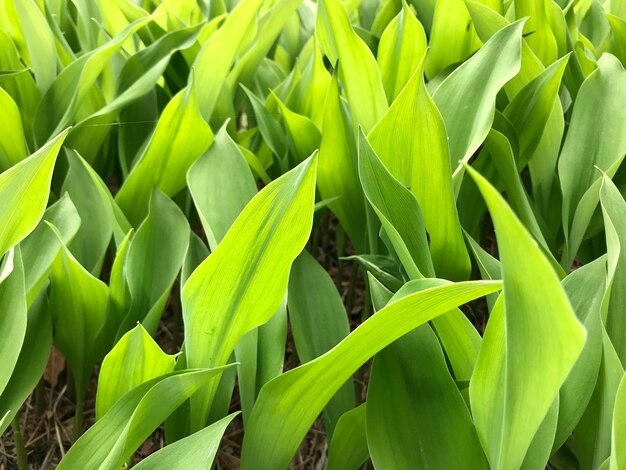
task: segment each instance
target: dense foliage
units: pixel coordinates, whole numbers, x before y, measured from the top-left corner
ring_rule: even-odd
[[[329,449],[319,462],[334,470],[357,469],[369,460],[379,469],[545,469],[626,469],[626,169],[626,1],[615,0],[213,0],[0,0],[0,432],[13,436],[22,469],[29,458],[19,443],[20,409],[44,376],[52,350],[63,356],[75,406],[75,441],[58,466],[62,469],[117,469],[129,464],[138,448],[164,422],[166,445],[135,468],[211,468],[226,428],[236,419],[243,422],[241,469],[285,469],[320,414]],[[185,330],[172,356],[154,340],[166,313]],[[319,261],[332,259],[333,266],[353,266],[348,288]],[[84,402],[95,393],[95,425],[84,425]],[[365,370],[367,396],[355,393],[355,373]],[[285,358],[294,347],[298,365],[285,372]]]

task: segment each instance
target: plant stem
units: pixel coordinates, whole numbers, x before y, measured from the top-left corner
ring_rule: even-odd
[[[78,398],[76,404],[76,408],[75,412],[74,421],[73,437],[75,442],[81,436],[83,423],[84,406],[83,399]]]
[[[27,453],[22,436],[20,428],[19,419],[19,412],[12,422],[11,426],[13,430],[14,443],[17,457],[18,466],[19,470],[27,470],[29,469]]]

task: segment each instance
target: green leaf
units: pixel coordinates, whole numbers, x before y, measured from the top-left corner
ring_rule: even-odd
[[[0,356],[2,360],[0,367],[0,397],[8,383],[17,363],[27,329],[27,314],[24,269],[20,250],[18,246],[6,256],[1,267],[3,278],[0,282],[0,329],[3,339],[0,343]],[[8,270],[8,276],[4,277]]]
[[[194,78],[192,83],[176,95],[166,106],[158,122],[155,130],[143,154],[120,189],[115,199],[134,226],[138,226],[147,213],[152,189],[157,186],[166,196],[172,197],[185,187],[185,175],[191,166],[213,142],[213,134],[210,127],[201,116]]]
[[[108,293],[108,286],[93,276],[82,266],[59,240],[61,250],[53,264],[50,275],[50,302],[49,307],[53,318],[55,344],[65,357],[74,377],[77,400],[82,401],[89,383],[93,368],[97,359],[96,355],[98,350],[95,341],[99,329],[103,322],[105,313]],[[50,230],[57,231],[54,227],[50,225]]]
[[[397,255],[410,278],[415,279],[434,276],[434,269],[430,254],[425,230],[420,208],[415,196],[398,181],[384,166],[370,145],[362,131],[359,131],[359,173],[364,194],[380,219],[383,227],[392,244]]]
[[[307,251],[303,251],[293,264],[289,280],[288,297],[289,318],[297,353],[301,363],[309,362],[322,355],[331,349],[349,334],[348,318],[341,297],[330,276],[326,271]],[[326,432],[330,436],[341,417],[355,406],[354,387],[352,381],[347,381],[325,407]]]
[[[40,90],[44,93],[51,84],[56,76],[57,70],[57,55],[55,47],[55,42],[53,34],[37,4],[34,0],[25,0],[14,3],[29,53],[32,70]]]
[[[247,332],[268,321],[278,309],[287,288],[289,270],[293,261],[304,246],[310,232],[313,212],[316,158],[312,157],[268,185],[248,203],[217,248],[191,275],[182,291],[186,356],[188,367],[222,365],[226,363],[239,339]],[[191,400],[192,430],[200,429],[204,425],[217,383],[213,381]]]
[[[66,130],[29,157],[0,174],[0,248],[0,257],[18,243],[34,229],[44,213],[48,199],[53,170],[59,150],[68,132]]]
[[[181,404],[192,395],[208,380],[222,373],[225,367],[213,369],[187,370],[173,373],[150,380],[128,392],[72,446],[57,468],[61,470],[77,468],[92,468],[116,470],[129,459],[145,439]]]
[[[430,249],[433,263],[438,276],[456,280],[468,279],[470,268],[470,261],[463,239],[455,202],[448,149],[448,141],[443,120],[426,89],[423,78],[423,59],[405,87],[384,116],[368,136],[373,149],[394,177],[410,189],[416,197],[423,212],[424,220],[430,239]],[[432,194],[439,194],[438,198],[432,198]]]
[[[126,275],[131,301],[130,308],[119,328],[117,336],[121,336],[137,322],[141,322],[150,334],[156,333],[165,304],[183,263],[188,246],[190,231],[188,223],[184,215],[177,205],[156,188],[152,194],[148,216],[139,227],[128,248],[126,263]]]
[[[322,133],[319,151],[319,158],[317,183],[321,195],[324,199],[339,198],[328,206],[336,215],[345,231],[353,242],[358,252],[365,252],[365,228],[366,223],[365,206],[357,172],[356,145],[347,112],[341,101],[337,74],[334,74],[326,95],[324,116],[322,126]]]
[[[93,86],[110,61],[123,45],[127,38],[153,19],[149,17],[134,22],[105,44],[81,56],[64,69],[54,80],[47,90],[40,103],[34,118],[35,141],[42,143],[72,123],[79,109],[94,91],[100,91]]]
[[[590,199],[585,206],[586,193],[595,183],[599,184],[601,175],[595,167],[606,172],[614,165],[619,165],[626,152],[626,108],[619,103],[626,102],[626,72],[620,62],[609,54],[604,54],[598,62],[598,67],[582,84],[575,101],[568,131],[558,163],[558,171],[563,197],[562,221],[566,239],[566,248],[563,253],[562,264],[569,267],[576,255],[594,211],[598,202],[598,189],[594,189],[590,194]]]
[[[454,169],[458,161],[467,162],[486,137],[494,117],[496,95],[505,84],[518,73],[520,69],[522,21],[518,21],[503,28],[495,34],[469,59],[448,76],[434,92],[433,98],[444,120],[450,144],[450,162]],[[462,167],[458,166],[453,174],[458,175]]]
[[[359,124],[366,133],[375,125],[385,112],[387,108],[387,99],[376,61],[368,47],[352,28],[346,11],[342,3],[338,0],[322,0],[318,5],[315,34],[320,47],[334,66],[338,63],[339,77],[345,88],[348,103],[352,116],[354,130]]]
[[[56,227],[63,243],[67,245],[77,232],[81,224],[81,220],[75,206],[67,193],[56,202],[47,208],[42,219],[30,235],[21,242],[20,246],[25,267],[25,281],[29,306],[33,302],[42,287],[46,284],[50,268],[60,249],[58,236],[48,227],[47,221]]]
[[[585,330],[577,319],[555,272],[537,244],[498,193],[486,180],[472,169],[468,169],[488,205],[495,229],[502,268],[503,294],[491,313],[474,373],[470,383],[470,400],[476,428],[492,468],[516,468],[521,466],[532,440],[553,402],[555,397],[581,352],[585,342]]]
[[[559,404],[558,423],[553,450],[557,450],[568,438],[576,426],[588,405],[596,385],[602,357],[603,331],[601,316],[601,308],[606,286],[606,258],[602,257],[574,271],[565,278],[562,283],[574,310],[587,331],[587,340],[579,358],[559,392]]]
[[[486,468],[486,462],[467,406],[448,370],[446,360],[436,335],[429,325],[422,325],[396,341],[377,354],[374,360],[368,388],[366,421],[368,444],[372,460],[376,468],[458,468],[465,467],[475,469]],[[408,282],[391,300],[391,304],[411,293],[431,287],[428,280]],[[453,452],[446,451],[447,446],[454,448]]]
[[[28,154],[20,112],[15,102],[9,94],[2,88],[0,88],[0,107],[3,111],[0,121],[3,131],[0,135],[0,169],[5,170],[11,166],[16,164],[26,158]]]
[[[610,470],[618,470],[626,465],[626,375],[624,375],[621,381],[616,395],[613,415],[612,436],[611,458],[610,463]]]
[[[392,103],[412,76],[426,50],[427,45],[426,36],[422,25],[412,12],[407,3],[403,1],[402,8],[398,14],[388,25],[382,35],[378,47],[377,58],[382,80],[388,101]]]
[[[457,283],[425,290],[406,297],[381,310],[364,322],[352,333],[328,353],[308,363],[281,375],[264,386],[254,407],[245,435],[242,453],[242,469],[256,468],[279,469],[286,468],[311,424],[340,386],[369,358],[400,337],[422,324],[466,302],[499,289],[501,284],[497,282],[478,281]]]
[[[187,173],[187,183],[211,249],[215,249],[244,207],[258,193],[254,178],[246,161],[239,148],[228,134],[226,128],[222,127],[216,135],[214,143],[204,155],[197,160]]]
[[[47,364],[52,342],[52,325],[47,306],[47,298],[45,294],[41,294],[29,309],[26,332],[20,353],[11,378],[0,396],[0,415],[5,417],[0,426],[0,433],[4,432],[18,412],[20,408],[39,382]]]
[[[626,306],[626,202],[613,182],[605,175],[603,179],[600,195],[606,238],[608,256],[607,305],[607,310],[604,314],[606,330],[617,353],[624,367],[626,366],[626,320],[623,313]]]
[[[203,470],[211,467],[217,454],[220,442],[225,431],[228,426],[238,413],[234,413],[187,437],[165,447],[152,454],[132,468],[138,470],[157,470],[165,468],[184,468],[190,470]]]
[[[369,457],[365,426],[366,408],[366,404],[362,404],[356,408],[352,409],[341,416],[338,422],[329,445],[328,456],[328,470],[358,470]]]
[[[256,28],[256,18],[257,12],[264,0],[242,0],[228,15],[223,25],[213,34],[208,39],[197,56],[193,66],[195,77],[191,85],[194,89],[194,93],[198,98],[198,108],[203,118],[208,122],[211,118],[224,84],[237,55],[241,48],[245,44],[244,40],[251,29]]]
[[[164,353],[144,328],[139,324],[123,336],[103,360],[98,377],[98,385],[96,401],[96,419],[101,419],[115,403],[125,394],[136,387],[155,378],[173,371],[176,361],[175,356]]]

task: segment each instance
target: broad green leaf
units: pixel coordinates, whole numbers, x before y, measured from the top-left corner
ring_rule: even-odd
[[[574,271],[563,280],[562,284],[579,319],[584,325],[587,332],[587,340],[579,358],[559,392],[559,412],[558,423],[553,450],[557,450],[566,440],[572,432],[586,409],[595,387],[602,357],[602,332],[601,307],[606,285],[606,258],[602,257]]]
[[[134,226],[138,226],[147,213],[152,189],[157,187],[170,198],[185,187],[185,175],[191,166],[213,142],[213,134],[210,127],[201,116],[196,90],[193,79],[191,84],[177,94],[166,106],[158,122],[155,130],[143,154],[123,184],[115,199]]]
[[[342,415],[338,421],[329,445],[328,454],[328,470],[357,470],[369,458],[369,453],[367,442],[365,425],[366,409],[366,404],[363,404],[358,407],[351,410]]]
[[[581,468],[597,468],[610,457],[611,451],[612,429],[612,422],[617,392],[621,381],[624,375],[624,369],[616,352],[606,332],[603,327],[602,333],[603,346],[602,359],[596,385],[592,396],[584,413],[573,432],[575,440],[574,452]]]
[[[228,15],[223,25],[213,34],[208,39],[198,54],[194,63],[194,81],[188,85],[194,88],[194,93],[198,98],[198,107],[202,117],[208,122],[211,118],[228,75],[240,49],[245,44],[244,40],[251,30],[255,30],[257,12],[264,0],[242,0]]]
[[[433,94],[434,101],[442,115],[450,144],[450,161],[453,169],[459,161],[467,162],[486,137],[494,117],[496,95],[505,84],[520,71],[521,35],[524,22],[519,21],[503,28],[495,34],[468,60],[460,66],[445,79]],[[463,168],[457,167],[455,175]]]
[[[44,213],[48,199],[53,170],[59,150],[68,132],[66,130],[32,155],[4,172],[0,174],[0,219],[2,223],[0,227],[0,257],[27,236],[34,229]]]
[[[326,95],[325,110],[322,125],[322,134],[319,151],[318,175],[317,182],[321,196],[325,199],[339,198],[328,206],[336,215],[345,231],[353,242],[358,252],[365,252],[365,204],[359,181],[357,170],[356,145],[349,119],[340,97],[339,91],[338,76],[334,74]]]
[[[37,143],[43,143],[72,123],[79,109],[94,91],[100,91],[94,85],[98,78],[128,37],[151,21],[151,18],[143,18],[131,24],[118,35],[100,47],[88,52],[77,59],[64,69],[54,80],[41,100],[34,119],[34,131]]]
[[[0,135],[0,169],[5,170],[11,166],[16,164],[26,158],[28,154],[20,112],[15,102],[9,94],[2,88],[0,88],[0,107],[3,111],[0,120],[3,131]]]
[[[242,454],[242,469],[256,468],[279,469],[286,468],[310,426],[332,396],[364,362],[395,340],[422,324],[468,301],[500,289],[500,282],[465,282],[432,288],[406,297],[377,312],[334,348],[324,355],[308,363],[281,375],[264,386],[254,407],[244,439]]]
[[[440,277],[458,280],[468,279],[470,268],[470,260],[464,243],[455,203],[448,149],[448,141],[442,117],[426,89],[423,78],[423,60],[403,90],[393,103],[386,114],[370,133],[368,139],[376,153],[394,177],[410,188],[419,203],[430,239],[430,249],[435,271]],[[432,194],[439,194],[438,198],[433,198]]]
[[[52,326],[50,317],[47,307],[47,296],[43,294],[38,297],[29,310],[26,332],[20,353],[11,378],[0,396],[0,415],[5,416],[0,427],[0,433],[4,432],[18,412],[23,403],[32,392],[39,381],[46,367],[52,343]]]
[[[613,44],[612,53],[619,58],[623,65],[626,63],[626,20],[610,14],[606,14],[607,19],[611,28],[613,36]]]
[[[292,111],[280,100],[276,98],[277,103],[283,118],[288,134],[288,141],[291,152],[295,158],[295,162],[299,163],[305,159],[320,147],[321,134],[314,122],[307,117]]]
[[[613,415],[612,436],[611,458],[610,463],[610,470],[618,470],[626,465],[626,375],[624,375],[621,381],[616,395]]]
[[[309,362],[322,355],[332,348],[348,335],[350,330],[347,316],[343,302],[329,274],[306,250],[294,262],[289,279],[288,298],[289,318],[297,353],[301,363]],[[352,381],[347,381],[330,401],[325,409],[326,431],[330,437],[341,417],[355,406],[354,387]]]
[[[221,374],[224,368],[188,370],[173,373],[153,379],[133,389],[127,393],[73,445],[57,467],[61,470],[79,468],[91,468],[116,470],[131,457],[145,439],[181,404],[192,395],[208,380]]]
[[[0,282],[0,331],[2,331],[3,339],[0,343],[0,356],[2,360],[0,364],[0,397],[8,383],[17,363],[27,329],[27,310],[23,260],[18,246],[3,259],[2,267],[3,275],[8,269],[11,273]]]
[[[42,93],[48,89],[56,76],[57,70],[57,56],[53,34],[49,27],[43,14],[38,7],[35,0],[22,0],[14,3],[17,14],[21,25],[25,40],[29,53],[30,64],[39,88]]]
[[[524,27],[526,40],[537,56],[546,67],[557,59],[558,48],[556,39],[549,22],[548,12],[549,4],[547,0],[519,0],[515,2],[515,14],[516,18],[520,18],[529,17]]]
[[[248,203],[217,248],[191,275],[184,287],[182,293],[186,356],[188,367],[222,365],[226,363],[239,339],[247,332],[268,321],[277,310],[285,294],[291,264],[303,247],[309,235],[313,213],[316,157],[312,157],[268,185]],[[217,381],[213,381],[192,398],[191,405],[192,430],[203,428],[215,390]]]
[[[435,5],[432,22],[432,28],[429,35],[429,46],[430,50],[425,69],[430,80],[440,73],[445,73],[447,69],[466,60],[480,45],[464,3],[462,0],[438,0]]]
[[[626,202],[617,187],[608,177],[604,175],[600,194],[605,230],[608,255],[607,305],[607,312],[603,314],[607,333],[624,367],[626,367],[626,321],[623,311],[626,306]]]
[[[339,78],[345,88],[348,103],[352,116],[354,130],[359,124],[367,134],[385,112],[387,108],[387,101],[377,64],[371,52],[363,41],[356,33],[350,23],[348,15],[342,3],[338,0],[322,0],[318,5],[315,34],[319,45],[324,53],[331,61],[332,65],[338,66]]]
[[[109,200],[104,198],[100,189],[87,170],[88,163],[83,161],[74,151],[68,151],[67,155],[69,167],[62,189],[62,193],[68,193],[77,210],[81,220],[81,225],[68,247],[77,260],[89,271],[95,274],[99,273],[108,247],[110,243],[113,231],[113,225],[110,215],[110,205]]]
[[[50,302],[49,307],[52,314],[55,344],[65,357],[74,377],[77,400],[82,403],[96,361],[97,347],[95,343],[96,336],[104,318],[108,293],[108,286],[98,279],[92,276],[74,257],[67,248],[63,245],[52,266],[50,277]],[[54,227],[50,225],[50,230],[57,231]]]
[[[521,466],[532,440],[584,346],[586,334],[583,327],[577,319],[555,272],[537,244],[498,193],[486,180],[472,169],[468,168],[487,204],[494,224],[502,268],[503,294],[490,316],[475,370],[470,383],[470,400],[476,428],[492,468],[516,468]],[[523,365],[518,361],[524,357]]]
[[[411,279],[434,276],[434,269],[430,254],[420,207],[414,195],[399,182],[385,167],[378,157],[361,131],[359,131],[359,158],[358,165],[360,178],[364,194],[380,219],[383,227],[402,265]]]
[[[217,454],[222,437],[228,426],[238,413],[232,413],[224,418],[193,434],[172,444],[168,445],[149,456],[132,468],[138,470],[157,470],[165,468],[174,469],[178,468],[190,470],[205,470],[211,467]]]
[[[40,222],[30,235],[23,240],[20,245],[25,267],[25,283],[29,306],[33,302],[42,287],[47,283],[47,279],[50,268],[60,249],[58,236],[49,229],[48,222],[56,227],[64,244],[69,244],[81,225],[81,220],[75,206],[66,192],[59,200],[47,208]]]
[[[134,388],[155,378],[173,371],[176,362],[175,356],[164,353],[144,328],[139,324],[121,338],[104,359],[99,372],[96,402],[96,420],[101,419],[121,397]]]
[[[568,131],[558,163],[558,171],[563,197],[562,221],[566,239],[566,248],[563,254],[562,265],[569,267],[574,259],[598,201],[598,189],[591,194],[591,201],[586,207],[583,205],[585,194],[601,176],[595,167],[605,172],[620,161],[626,152],[626,108],[620,104],[626,101],[626,72],[620,62],[609,54],[604,54],[598,62],[598,67],[582,84],[575,101]]]
[[[368,447],[375,467],[383,469],[408,468],[486,468],[486,462],[466,404],[449,371],[446,360],[436,335],[429,325],[422,325],[396,341],[378,353],[374,359],[368,389],[366,418]],[[392,299],[391,304],[407,295],[429,287],[428,282],[418,281],[407,283]],[[446,451],[447,445],[455,451]]]
[[[381,36],[377,54],[377,58],[382,80],[388,101],[392,103],[412,76],[426,50],[427,44],[426,37],[423,26],[411,11],[407,3],[403,2],[402,8],[398,14],[389,24]]]
[[[241,211],[256,193],[257,189],[254,178],[246,161],[239,148],[228,134],[226,128],[222,127],[216,135],[214,143],[205,154],[200,157],[192,166],[187,173],[188,186],[211,248],[215,249]]]
[[[132,328],[135,322],[141,322],[150,334],[155,334],[169,294],[182,265],[187,250],[190,231],[188,223],[184,215],[177,205],[156,188],[152,194],[148,216],[139,227],[128,248],[126,264],[126,275],[131,301],[130,308],[119,328],[117,336],[119,337]]]
[[[566,56],[552,64],[544,71],[527,84],[513,99],[506,107],[504,113],[518,132],[520,149],[518,162],[522,168],[534,153],[546,129],[546,125],[555,106],[555,102],[558,98],[558,93],[564,70],[567,65],[569,56]]]

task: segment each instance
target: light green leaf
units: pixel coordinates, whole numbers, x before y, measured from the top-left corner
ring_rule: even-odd
[[[524,22],[519,21],[503,28],[495,34],[469,59],[448,76],[434,92],[433,98],[444,120],[450,144],[450,161],[453,169],[459,160],[467,162],[486,137],[494,117],[496,95],[505,84],[520,71],[521,35]],[[462,167],[458,166],[454,173],[456,179]]]
[[[587,340],[579,358],[559,392],[559,415],[553,451],[557,450],[565,442],[572,432],[586,409],[595,388],[602,357],[603,330],[601,316],[601,307],[606,285],[606,258],[602,257],[574,271],[565,278],[562,283],[574,310],[587,331]]]
[[[15,102],[9,94],[2,88],[0,88],[0,107],[3,111],[0,117],[0,125],[4,131],[0,135],[0,169],[5,170],[26,158],[28,154],[20,112]]]
[[[96,420],[101,419],[121,397],[134,388],[155,378],[173,371],[176,362],[175,356],[164,353],[144,328],[139,324],[121,338],[104,359],[99,372],[96,402]]]
[[[436,335],[429,325],[422,325],[396,341],[377,354],[374,360],[368,388],[366,421],[368,444],[372,460],[376,468],[386,469],[407,468],[458,468],[465,467],[475,469],[486,468],[486,462],[468,408],[449,371],[446,360]],[[392,303],[412,293],[431,287],[428,280],[417,280],[404,285],[392,299]],[[446,451],[448,445],[454,452]]]
[[[268,321],[277,310],[285,294],[291,264],[303,247],[309,235],[313,212],[316,158],[312,157],[268,185],[248,203],[217,248],[192,274],[183,288],[182,294],[187,362],[189,367],[222,365],[226,363],[239,339],[247,332]],[[200,429],[204,425],[217,383],[213,381],[191,400],[192,430]]]
[[[301,363],[309,362],[322,355],[332,348],[348,335],[350,330],[347,316],[343,302],[329,274],[307,251],[303,251],[295,261],[289,279],[288,302],[290,323],[298,357]],[[341,417],[355,406],[354,386],[350,379],[339,390],[325,408],[326,432],[330,437]]]
[[[68,132],[67,129],[29,157],[0,174],[0,238],[0,257],[27,236],[34,229],[44,213],[48,199],[53,170],[59,150]]]
[[[369,452],[367,444],[365,425],[366,409],[366,404],[362,404],[356,408],[352,409],[341,416],[338,422],[329,445],[328,456],[328,470],[358,470],[369,457]]]
[[[219,447],[223,434],[228,426],[238,413],[234,413],[187,437],[167,446],[152,454],[132,468],[136,470],[159,470],[164,468],[186,470],[205,470],[211,468]]]
[[[402,8],[398,14],[389,24],[381,36],[377,54],[377,58],[382,80],[388,101],[392,103],[412,76],[426,50],[427,45],[426,36],[422,25],[412,12],[407,3],[403,1]]]
[[[4,339],[0,342],[0,356],[2,360],[0,364],[0,397],[8,383],[17,363],[27,329],[27,312],[24,269],[20,248],[16,247],[4,259],[1,268],[4,274],[9,268],[11,273],[0,282],[0,330]]]
[[[244,439],[242,454],[242,469],[258,468],[277,469],[286,468],[310,426],[329,400],[344,382],[369,358],[400,337],[422,324],[468,301],[500,289],[500,282],[477,281],[454,284],[429,289],[406,297],[381,310],[364,322],[352,333],[328,353],[273,380],[264,386],[254,407]]]
[[[228,15],[223,25],[214,33],[208,39],[197,56],[193,66],[195,77],[189,86],[194,88],[194,93],[198,98],[198,108],[203,118],[208,122],[211,118],[230,70],[240,49],[245,43],[245,39],[256,27],[256,18],[257,12],[264,0],[242,0]]]
[[[377,64],[371,52],[365,43],[356,33],[351,25],[346,11],[342,3],[338,0],[322,0],[318,5],[316,24],[316,38],[321,49],[334,66],[338,63],[339,77],[344,86],[355,130],[359,124],[366,133],[375,125],[385,112],[387,108],[387,101]]]
[[[610,470],[618,470],[626,465],[626,375],[624,375],[621,381],[616,395],[613,415],[612,436],[611,458],[610,463]]]
[[[181,404],[192,395],[208,380],[221,374],[225,367],[213,369],[187,370],[173,373],[153,379],[133,389],[127,393],[71,447],[57,468],[61,470],[79,468],[96,468],[102,470],[117,470],[125,461],[129,459],[145,439]]]
[[[157,187],[167,196],[172,197],[185,187],[185,175],[191,166],[213,142],[213,134],[210,127],[202,118],[195,86],[192,78],[192,83],[176,95],[166,106],[158,122],[155,130],[143,154],[116,195],[116,201],[134,226],[138,226],[146,215],[153,187]]]
[[[486,180],[472,169],[468,168],[488,205],[495,229],[502,268],[503,294],[491,313],[474,373],[470,383],[470,400],[476,428],[492,468],[501,469],[516,468],[521,465],[533,438],[585,344],[585,330],[577,319],[555,272],[537,244],[498,193]],[[524,357],[523,365],[518,361]]]
[[[626,72],[620,62],[609,54],[604,54],[598,62],[598,67],[583,83],[576,98],[568,131],[558,163],[558,171],[563,197],[562,221],[566,239],[566,248],[563,253],[562,264],[569,267],[574,259],[598,201],[598,189],[593,190],[590,201],[584,206],[586,192],[599,180],[601,175],[595,167],[606,172],[614,165],[619,163],[626,153],[626,107],[620,105],[626,101]]]
[[[96,361],[97,347],[95,343],[96,336],[104,319],[108,293],[108,286],[98,279],[94,277],[82,266],[78,262],[60,240],[61,250],[53,264],[50,275],[50,303],[49,307],[52,314],[55,344],[64,355],[73,374],[78,402],[82,402]],[[50,230],[57,232],[57,229],[50,225]]]
[[[4,432],[18,412],[24,402],[32,392],[39,381],[46,367],[52,343],[52,325],[47,306],[47,298],[45,294],[41,294],[29,310],[26,332],[20,353],[11,378],[0,396],[0,415],[5,417],[0,426],[0,433]]]
[[[410,189],[416,197],[423,212],[424,220],[430,239],[430,249],[435,271],[440,277],[458,280],[468,279],[470,268],[470,260],[462,237],[452,184],[448,142],[443,120],[426,89],[423,78],[423,59],[405,87],[381,120],[371,132],[368,137],[373,149],[394,177]],[[437,198],[432,197],[436,192]]]
[[[434,276],[434,269],[429,250],[428,243],[419,204],[411,192],[402,185],[384,166],[370,145],[365,136],[360,129],[359,134],[359,173],[364,194],[380,219],[383,227],[402,265],[411,279]]]
[[[211,249],[215,249],[241,211],[256,193],[257,189],[254,178],[246,161],[239,148],[227,133],[226,127],[222,127],[216,135],[214,143],[204,155],[197,160],[187,173],[187,182]]]
[[[129,246],[126,263],[126,275],[131,301],[130,309],[119,327],[117,337],[121,336],[137,322],[141,322],[150,334],[156,333],[169,294],[183,263],[187,250],[190,232],[188,223],[184,215],[177,205],[156,188],[152,194],[148,216],[138,229]]]
[[[624,308],[626,308],[626,202],[613,182],[605,175],[603,179],[600,196],[604,222],[608,255],[607,303],[607,311],[603,313],[607,333],[624,367],[626,367],[626,320],[624,316]]]
[[[357,154],[354,136],[346,110],[340,98],[337,74],[334,74],[326,95],[325,110],[322,126],[322,134],[319,151],[319,162],[317,183],[322,198],[327,199],[338,197],[338,200],[328,205],[336,215],[345,231],[353,242],[358,252],[365,252],[365,227],[366,223],[365,204],[359,181],[357,170]]]
[[[81,219],[69,195],[65,193],[59,200],[47,208],[42,219],[32,233],[21,242],[20,246],[25,267],[25,275],[26,289],[29,305],[33,302],[42,287],[46,284],[49,270],[60,249],[58,236],[49,229],[48,222],[56,227],[63,243],[67,245],[77,232],[81,224]]]

